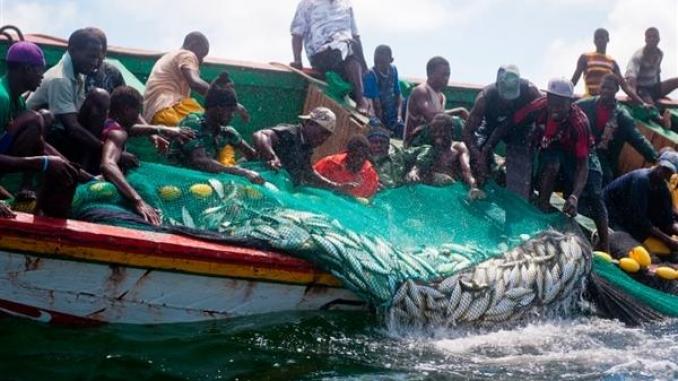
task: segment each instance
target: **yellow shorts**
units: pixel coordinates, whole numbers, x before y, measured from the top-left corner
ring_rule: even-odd
[[[649,252],[656,255],[663,256],[671,254],[671,250],[663,242],[658,239],[653,237],[648,237],[643,243],[643,245],[647,250]]]
[[[204,112],[203,108],[194,98],[184,98],[179,103],[161,110],[156,113],[151,120],[151,124],[156,124],[170,126],[177,126],[188,114],[199,112]]]

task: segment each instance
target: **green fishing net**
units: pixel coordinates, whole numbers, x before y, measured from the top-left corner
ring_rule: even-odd
[[[163,224],[203,230],[247,241],[265,243],[274,249],[308,260],[336,276],[349,288],[374,305],[387,308],[398,286],[408,278],[424,282],[445,277],[500,254],[550,227],[563,230],[567,224],[560,214],[543,215],[521,199],[496,186],[487,186],[487,200],[471,202],[466,197],[467,187],[460,183],[444,187],[421,185],[406,186],[382,191],[369,202],[315,188],[305,187],[295,188],[286,172],[272,172],[253,162],[250,167],[260,172],[267,181],[266,185],[255,185],[240,177],[222,174],[212,174],[160,164],[145,163],[131,172],[126,177],[143,199],[161,211]],[[75,217],[93,209],[133,210],[109,182],[100,181],[81,185],[77,190],[73,205],[73,213]],[[115,225],[129,226],[126,220],[103,221]]]
[[[655,310],[671,317],[678,317],[678,296],[663,292],[638,282],[624,272],[616,265],[594,255],[593,262],[593,271],[612,285],[641,302],[649,306]]]

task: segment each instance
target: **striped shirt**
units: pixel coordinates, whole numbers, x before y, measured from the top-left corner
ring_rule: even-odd
[[[586,90],[586,94],[591,95],[598,95],[600,91],[600,87],[603,76],[609,73],[614,73],[618,66],[614,59],[613,59],[608,55],[596,52],[583,54],[586,59],[586,66],[584,70],[584,77]]]

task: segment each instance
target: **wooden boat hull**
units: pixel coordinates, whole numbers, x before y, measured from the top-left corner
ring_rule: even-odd
[[[179,323],[223,319],[247,315],[286,311],[366,308],[365,304],[353,293],[341,287],[336,279],[315,269],[307,262],[280,254],[207,243],[173,235],[151,233],[70,221],[61,221],[20,215],[16,221],[0,221],[0,312],[47,322],[77,324],[117,323],[140,324]]]

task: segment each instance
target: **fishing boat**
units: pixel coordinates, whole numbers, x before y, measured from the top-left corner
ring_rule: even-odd
[[[174,234],[143,231],[71,220],[59,220],[19,213],[15,220],[0,220],[0,312],[46,322],[77,324],[121,323],[138,324],[180,323],[231,318],[237,316],[295,310],[368,309],[368,304],[335,276],[320,270],[309,262],[283,253],[205,241]],[[236,84],[240,101],[251,109],[252,121],[246,125],[235,124],[244,136],[282,121],[292,121],[298,115],[320,105],[330,107],[338,116],[338,132],[314,153],[315,158],[338,152],[353,134],[364,132],[365,123],[339,96],[331,96],[326,84],[318,80],[313,81],[283,65],[207,59],[200,70],[205,78],[214,78],[221,70],[227,70]],[[160,53],[127,49],[109,46],[107,59],[121,70],[127,84],[143,92],[143,84]],[[66,41],[46,35],[26,35],[25,39],[39,44],[44,51],[49,66],[55,64],[66,50]],[[481,87],[454,83],[446,89],[449,106],[471,106]],[[642,125],[641,129],[661,146],[678,143],[656,128]],[[144,148],[144,141],[132,142],[138,149],[135,153],[144,161],[163,162],[163,158]],[[643,164],[628,158],[625,170],[631,170]],[[0,57],[4,58],[9,43],[0,39]],[[419,286],[409,283],[410,291]]]

